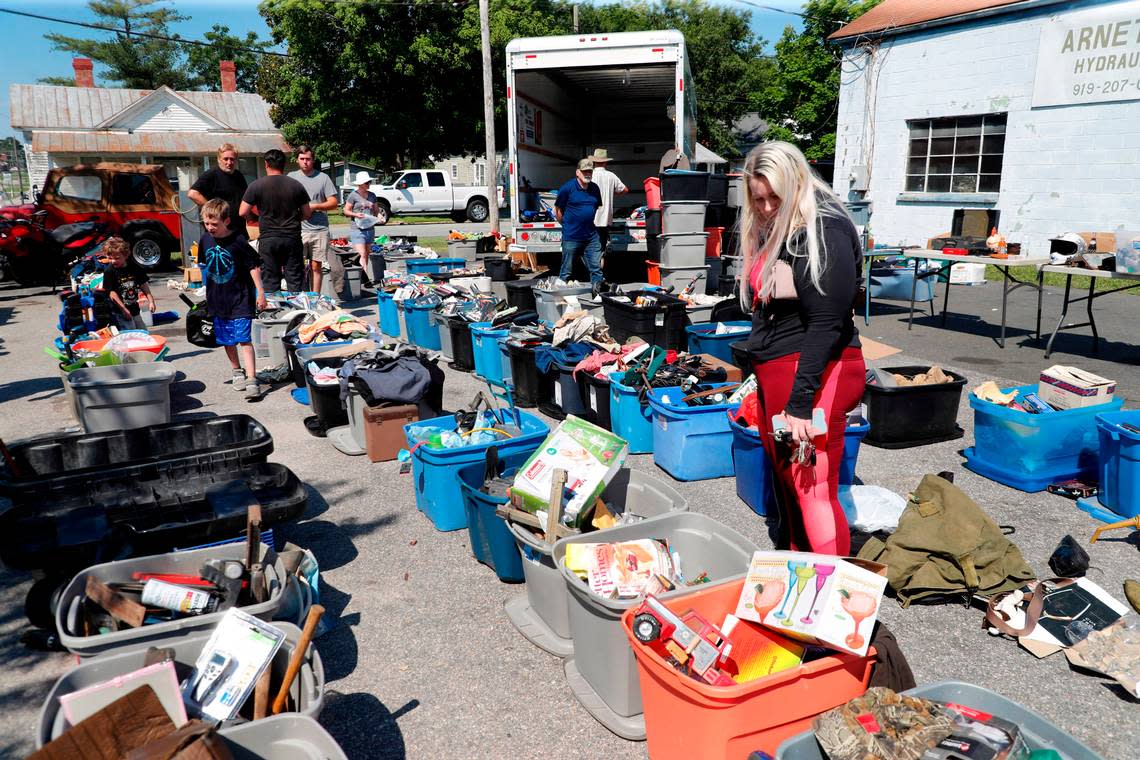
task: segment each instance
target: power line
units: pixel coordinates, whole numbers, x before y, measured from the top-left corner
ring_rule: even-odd
[[[170,42],[205,47],[216,47],[215,43],[206,42],[178,37],[135,31],[128,32],[125,28],[112,27],[96,24],[56,18],[32,13],[4,8],[0,8],[0,13],[6,13],[12,15],[108,32],[120,34],[128,37],[133,36]],[[290,57],[287,53],[244,47],[238,47],[233,50],[263,55],[268,55],[286,58]]]
[[[732,2],[761,10],[795,16],[807,20],[814,20],[834,25],[838,27],[844,26],[847,22],[840,21],[810,14],[755,2],[751,0],[728,0]]]

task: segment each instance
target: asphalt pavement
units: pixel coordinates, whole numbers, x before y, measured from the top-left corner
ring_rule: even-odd
[[[290,398],[288,385],[272,389],[260,403],[248,404],[225,383],[230,371],[221,353],[187,345],[182,322],[158,329],[172,344],[171,360],[180,373],[173,390],[176,415],[252,414],[270,429],[276,446],[270,460],[288,465],[307,485],[309,507],[299,523],[281,529],[289,540],[312,549],[321,565],[321,597],[332,630],[316,641],[325,663],[327,690],[321,721],[353,758],[645,758],[646,744],[621,740],[591,718],[568,690],[561,661],[529,644],[508,622],[502,605],[525,591],[523,586],[500,583],[493,572],[472,558],[466,531],[439,533],[415,507],[411,475],[399,475],[396,463],[374,463],[338,454],[327,440],[312,437],[301,423],[310,412]],[[1011,642],[983,632],[981,611],[955,604],[917,605],[905,610],[892,600],[883,606],[880,617],[894,630],[920,684],[958,679],[987,687],[1040,713],[1108,758],[1134,759],[1140,742],[1139,704],[1107,678],[1072,670],[1060,653],[1040,661]],[[1067,532],[1085,544],[1097,524],[1062,497],[1016,491],[966,471],[959,451],[973,440],[973,415],[964,398],[958,416],[965,438],[915,449],[893,451],[863,446],[856,473],[863,480],[906,495],[926,473],[950,470],[957,483],[1000,524],[1013,526],[1012,539],[1041,578],[1050,575],[1046,559]],[[905,350],[876,363],[880,366],[936,363],[967,375],[969,388],[990,377],[1006,384],[1029,383],[1048,362],[1019,335],[1004,352],[988,338],[1001,288],[992,285],[954,291],[959,317],[945,329],[920,319],[909,333],[895,306],[879,306],[865,334]],[[48,290],[0,286],[0,435],[7,441],[74,428],[54,364],[40,350],[54,338],[58,301]],[[55,679],[75,663],[71,655],[28,650],[19,640],[28,627],[22,609],[31,576],[0,569],[0,757],[19,757],[31,751],[40,704]],[[689,507],[735,528],[764,548],[772,547],[764,521],[737,499],[733,478],[680,484],[655,466],[651,456],[630,456],[628,466],[667,482],[688,499]],[[1135,317],[1140,300],[1121,295],[1107,299],[1105,335],[1121,351],[1114,363],[1088,358],[1078,337],[1064,343],[1054,361],[1078,363],[1120,381],[1120,393],[1134,405],[1140,394],[1136,378]],[[1121,580],[1140,576],[1140,542],[1121,533],[1089,547],[1094,579],[1122,601]],[[448,369],[444,403],[452,411],[470,400],[480,386],[475,377]],[[161,309],[185,309],[159,279],[154,285]],[[360,300],[356,313],[375,319],[374,301]],[[1019,330],[1032,323],[1019,311],[1010,320]]]

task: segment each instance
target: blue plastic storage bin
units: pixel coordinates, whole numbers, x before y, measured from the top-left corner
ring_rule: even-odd
[[[1122,517],[1132,517],[1140,515],[1140,434],[1121,427],[1122,423],[1140,428],[1140,409],[1108,413],[1103,413],[1096,416],[1099,441],[1100,486],[1098,496],[1101,504]]]
[[[653,413],[653,442],[654,462],[678,481],[691,481],[733,476],[735,472],[732,455],[732,433],[727,412],[736,408],[738,404],[724,404],[690,407],[680,405],[680,399],[686,394],[678,387],[652,389],[647,397]],[[670,400],[668,404],[664,400],[667,395]],[[719,384],[734,387],[736,384]]]
[[[519,547],[504,520],[496,514],[497,507],[507,502],[507,497],[497,498],[481,491],[486,465],[482,462],[460,468],[457,475],[465,509],[471,549],[476,560],[494,570],[502,582],[519,583],[525,580]],[[504,460],[500,460],[500,472],[507,477],[512,476],[525,462],[530,454],[514,454]]]
[[[1028,492],[1043,491],[1049,484],[1075,478],[1093,479],[1097,476],[1099,447],[1096,419],[1097,414],[1118,411],[1124,402],[1119,397],[1103,405],[1038,414],[1023,412],[983,400],[970,393],[969,402],[975,413],[974,429],[975,445],[965,450],[966,466],[974,472],[1011,487]],[[1027,393],[1037,393],[1036,384],[1003,389],[1005,393],[1016,389],[1020,397]]]
[[[760,433],[756,430],[740,425],[733,420],[729,420],[732,436],[732,456],[736,477],[736,489],[738,497],[743,501],[758,515],[765,516],[774,502],[774,474],[767,453],[763,448]]]
[[[404,302],[404,308],[408,342],[425,349],[439,351],[441,347],[438,325],[433,323],[431,319],[431,313],[437,308],[439,304],[418,304]]]
[[[471,324],[470,329],[474,355],[474,368],[475,374],[492,383],[503,384],[503,373],[501,353],[498,340],[509,335],[509,329],[492,328],[490,322],[480,322]]]
[[[423,275],[443,272],[453,270],[462,270],[466,265],[464,258],[435,258],[437,259],[407,260],[406,264],[408,275]]]
[[[870,294],[872,298],[910,301],[914,279],[914,272],[913,263],[904,268],[895,268],[875,267],[870,270]],[[924,302],[934,300],[934,277],[927,277],[919,280],[914,289],[915,302]]]
[[[865,419],[860,418],[859,424],[853,425],[849,422],[845,430],[845,436],[844,455],[840,465],[839,480],[839,485],[850,485],[854,483],[855,472],[859,450],[862,441],[870,430],[870,423]]]
[[[685,328],[688,335],[688,352],[694,354],[709,354],[729,364],[733,363],[731,345],[748,337],[748,331],[719,335],[715,335],[718,323],[713,322],[692,325]],[[751,328],[751,321],[731,321],[724,323],[732,327],[740,327]]]
[[[440,532],[467,528],[467,519],[457,473],[464,466],[485,461],[486,450],[492,446],[498,447],[500,459],[516,454],[529,456],[542,442],[550,430],[539,417],[519,411],[522,433],[514,438],[504,439],[491,444],[477,444],[451,449],[434,449],[425,444],[417,447],[409,432],[410,427],[440,427],[454,430],[455,421],[453,416],[440,417],[407,425],[404,429],[409,448],[415,447],[412,456],[414,489],[417,508],[424,512]]]
[[[640,403],[638,389],[623,385],[612,379],[610,386],[610,408],[612,431],[627,441],[629,445],[629,454],[647,454],[653,452],[653,436],[652,411],[647,404]]]
[[[380,291],[377,296],[378,306],[378,317],[380,329],[383,334],[393,337],[400,337],[400,322],[398,309],[392,293]]]
[[[738,497],[759,515],[766,515],[774,497],[773,472],[758,431],[740,425],[730,419],[730,426],[733,436],[732,453],[736,476]],[[859,448],[870,427],[866,420],[861,419],[858,425],[847,424],[844,436],[844,453],[840,464],[839,486],[848,486],[853,484]]]

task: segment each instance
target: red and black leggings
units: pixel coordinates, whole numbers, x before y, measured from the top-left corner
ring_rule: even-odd
[[[825,443],[817,439],[816,465],[791,462],[792,447],[776,444],[772,434],[772,417],[783,412],[790,396],[799,360],[797,353],[756,364],[754,368],[758,383],[758,401],[762,442],[773,468],[779,515],[778,549],[808,550],[819,553],[846,556],[850,550],[850,535],[844,512],[838,499],[838,476],[843,455],[847,413],[860,402],[865,386],[865,365],[860,348],[846,348],[838,359],[827,363],[813,407],[824,409],[828,427]]]

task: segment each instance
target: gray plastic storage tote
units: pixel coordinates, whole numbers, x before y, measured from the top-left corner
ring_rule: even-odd
[[[74,394],[80,421],[86,433],[94,433],[164,424],[170,421],[170,387],[176,372],[169,362],[150,362],[141,364],[126,364],[78,369],[69,373],[67,380]]]
[[[279,318],[257,318],[252,321],[252,341],[256,358],[260,360],[267,360],[258,363],[272,367],[279,366],[287,362],[286,351],[281,339],[285,334],[291,319]]]
[[[440,353],[443,359],[448,362],[453,362],[453,357],[452,336],[449,327],[449,318],[438,311],[434,311],[429,314],[429,324],[433,324],[437,327],[440,338]]]
[[[617,735],[634,741],[646,738],[637,662],[619,622],[623,612],[641,603],[639,599],[604,599],[591,593],[587,584],[564,566],[567,544],[610,542],[643,539],[664,539],[679,558],[685,577],[691,579],[705,573],[715,582],[743,575],[757,546],[742,534],[702,514],[687,512],[659,516],[637,524],[613,528],[597,534],[586,534],[561,539],[554,545],[553,558],[569,592],[569,623],[574,648],[573,657],[565,661],[565,672],[572,691],[591,715]],[[685,587],[661,596],[665,598],[693,589]]]
[[[666,233],[659,236],[660,244],[660,263],[663,268],[698,267],[705,264],[708,233],[703,232]],[[699,292],[704,292],[702,288]]]
[[[920,685],[903,693],[907,695],[942,702],[959,704],[1005,719],[1018,725],[1030,751],[1049,749],[1055,750],[1065,760],[1104,760],[1101,756],[1036,713],[988,689],[964,682],[946,681],[932,684]],[[784,741],[777,750],[776,760],[826,760],[826,756],[816,740],[813,732],[808,731]]]
[[[86,660],[57,680],[41,707],[36,738],[37,748],[56,738],[68,728],[60,702],[61,697],[131,673],[144,667],[148,649],[152,646],[173,649],[176,674],[180,681],[190,674],[198,657],[212,635],[212,629],[159,642],[146,642],[118,648],[94,659]],[[321,657],[311,642],[290,690],[290,696],[297,713],[313,718],[318,717],[323,706],[325,675]],[[270,665],[272,693],[276,694],[301,635],[301,630],[291,623],[276,622],[271,624],[285,632],[285,639]],[[252,694],[243,713],[252,707]]]
[[[77,574],[61,594],[56,611],[56,626],[62,646],[81,657],[100,655],[121,646],[155,642],[202,629],[213,628],[224,615],[224,611],[205,614],[125,630],[87,636],[82,635],[79,620],[80,610],[89,576],[108,584],[135,582],[132,575],[137,572],[196,575],[207,559],[245,560],[245,542],[199,549],[120,560],[93,566]],[[287,573],[283,562],[270,547],[259,544],[269,594],[267,601],[241,607],[246,613],[262,619],[270,620],[282,603],[283,586]]]
[[[666,201],[661,204],[661,230],[662,236],[682,233],[703,232],[705,225],[706,212],[709,205],[708,200],[695,201]]]
[[[337,743],[317,721],[306,716],[294,713],[275,716],[261,720],[221,729],[219,735],[237,760],[348,760],[347,756]]]
[[[591,286],[585,286],[570,286],[557,289],[544,289],[536,287],[533,290],[536,302],[536,311],[540,319],[550,324],[556,323],[567,309],[566,296],[577,296],[584,300],[589,299],[591,291]]]
[[[531,531],[515,523],[507,523],[522,553],[526,593],[507,601],[506,610],[509,618],[523,636],[543,650],[560,657],[569,656],[573,650],[570,635],[567,588],[552,558],[552,547],[538,539]],[[628,513],[648,518],[672,512],[685,512],[688,508],[686,499],[664,481],[638,471],[621,469],[603,492],[603,499],[614,513]],[[597,531],[582,535],[590,537],[607,536],[609,531]]]

